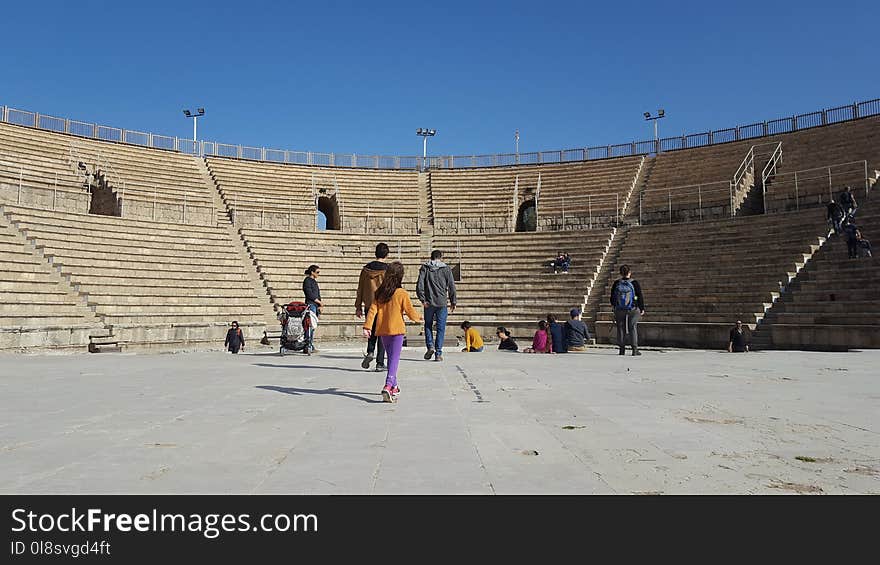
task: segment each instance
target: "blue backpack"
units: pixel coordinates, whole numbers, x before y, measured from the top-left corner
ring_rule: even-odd
[[[615,309],[624,310],[632,310],[635,306],[635,290],[632,282],[628,279],[620,279],[617,284],[614,292],[613,301]]]

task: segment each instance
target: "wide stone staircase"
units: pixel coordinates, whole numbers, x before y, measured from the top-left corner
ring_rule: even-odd
[[[629,265],[643,289],[647,310],[639,325],[639,342],[650,345],[715,348],[725,347],[728,332],[738,318],[753,330],[780,294],[780,289],[789,283],[822,243],[825,229],[824,219],[816,209],[797,213],[738,217],[732,219],[683,224],[639,226],[630,227],[624,244],[611,274],[612,280],[621,264]],[[609,283],[600,305],[597,323],[597,335],[600,341],[608,341],[614,326]]]
[[[880,348],[880,263],[876,257],[849,258],[846,237],[842,234],[831,236],[792,281],[769,311],[767,316],[753,336],[753,348],[758,349],[798,349],[843,350],[854,348]],[[867,238],[880,232],[880,209],[872,192],[872,198],[862,203],[856,218],[856,223]]]

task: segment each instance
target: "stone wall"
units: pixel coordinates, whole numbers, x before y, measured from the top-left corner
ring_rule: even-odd
[[[82,193],[24,186],[20,190],[20,206],[80,213],[89,213],[89,194],[84,191]],[[6,202],[12,204],[19,204],[19,189],[17,184],[0,183],[0,202]]]
[[[120,198],[119,203],[122,218],[135,219],[171,223],[194,225],[215,225],[215,212],[213,208],[202,204],[194,205],[186,205],[185,211],[183,203],[173,203],[158,201],[146,201]]]
[[[0,350],[43,349],[80,349],[85,352],[88,346],[90,333],[96,330],[98,326],[83,325],[83,326],[50,327],[36,328],[22,328],[8,327],[0,328]]]

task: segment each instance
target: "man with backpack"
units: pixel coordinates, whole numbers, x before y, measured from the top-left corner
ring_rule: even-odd
[[[356,297],[356,316],[360,318],[364,317],[364,312],[369,310],[374,300],[375,293],[382,282],[388,266],[385,261],[390,251],[389,246],[384,242],[376,245],[375,252],[376,260],[365,265],[360,274]],[[381,341],[376,334],[376,320],[374,320],[371,335],[367,343],[367,351],[361,365],[365,369],[369,369],[373,356],[374,350],[376,353],[376,371],[383,371],[385,367],[385,351]]]
[[[614,282],[611,291],[611,304],[614,309],[614,313],[617,330],[617,340],[619,348],[619,355],[625,355],[626,335],[630,335],[633,356],[641,355],[638,349],[637,323],[645,311],[645,302],[639,282],[631,278],[631,268],[627,265],[622,265],[619,270],[621,278]]]
[[[426,346],[425,360],[430,360],[432,356],[438,362],[443,360],[442,351],[448,312],[454,312],[456,304],[456,290],[451,268],[442,261],[442,253],[439,249],[431,252],[431,260],[420,267],[416,288],[417,295],[424,308],[424,323]],[[437,326],[435,339],[432,327],[435,320]],[[450,307],[447,312],[447,295]]]

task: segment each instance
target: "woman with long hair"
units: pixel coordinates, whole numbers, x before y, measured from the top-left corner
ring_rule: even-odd
[[[397,381],[399,362],[405,334],[404,313],[411,321],[422,322],[421,318],[413,306],[408,292],[401,287],[404,274],[404,266],[396,260],[389,265],[382,282],[375,292],[374,300],[367,314],[363,328],[364,337],[369,338],[372,334],[373,322],[376,321],[375,332],[380,338],[387,354],[387,372],[385,384],[381,392],[384,402],[395,402],[400,392]]]
[[[314,312],[316,316],[319,316],[322,310],[322,301],[319,286],[317,282],[318,275],[320,274],[320,266],[312,264],[304,271],[306,276],[303,282],[303,291],[307,307]],[[314,328],[309,328],[309,333],[308,346],[313,353],[314,349]]]

